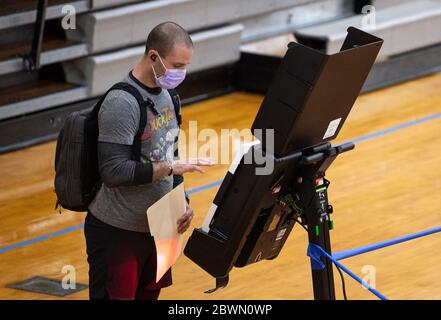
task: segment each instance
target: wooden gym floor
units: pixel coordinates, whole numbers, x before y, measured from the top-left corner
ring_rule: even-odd
[[[326,174],[331,181],[329,193],[330,203],[334,205],[335,228],[332,232],[333,251],[341,251],[439,226],[441,222],[441,117],[441,73],[364,95],[359,98],[337,141],[353,139],[372,133],[381,132],[368,139],[357,143],[355,150],[341,156]],[[53,167],[55,143],[51,142],[0,156],[0,276],[0,299],[53,299],[53,297],[5,288],[7,284],[38,276],[61,279],[63,265],[73,265],[76,269],[78,282],[87,283],[88,276],[82,223],[85,214],[64,211],[61,215],[53,209],[55,200],[53,189]],[[160,299],[312,299],[312,291],[309,260],[306,255],[307,237],[303,229],[296,225],[278,259],[266,261],[241,269],[234,269],[230,276],[230,283],[227,288],[210,295],[202,293],[214,285],[213,279],[183,255],[174,267],[174,285],[163,290]],[[363,278],[362,268],[367,265],[375,267],[377,289],[391,299],[441,299],[441,280],[438,274],[441,267],[441,233],[429,236],[344,260],[343,264]],[[185,121],[198,120],[198,128],[250,128],[263,96],[237,92],[186,107],[183,111]],[[212,187],[193,194],[190,200],[196,215],[191,227],[200,227],[218,187]],[[206,175],[193,174],[186,176],[186,189],[192,189],[221,180],[227,169],[227,164],[208,168]],[[373,295],[345,275],[348,299],[377,299]],[[87,299],[88,294],[86,290],[68,296],[69,299]],[[335,272],[337,298],[342,298],[339,275]],[[409,122],[422,118],[424,122],[408,126]]]

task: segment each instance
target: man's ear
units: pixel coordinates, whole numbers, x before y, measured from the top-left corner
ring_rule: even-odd
[[[156,62],[157,58],[157,53],[153,50],[149,50],[147,53],[147,57],[153,61],[154,62]]]

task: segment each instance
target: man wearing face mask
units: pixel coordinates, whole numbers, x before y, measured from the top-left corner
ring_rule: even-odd
[[[156,252],[153,238],[150,234],[146,214],[146,209],[174,188],[174,186],[183,181],[182,175],[187,172],[197,171],[203,173],[202,164],[182,164],[173,161],[176,141],[179,129],[172,99],[167,89],[173,89],[183,81],[193,53],[193,44],[189,35],[183,28],[173,22],[165,22],[153,28],[147,38],[145,53],[137,65],[123,80],[136,88],[145,100],[150,99],[154,104],[154,109],[147,109],[147,123],[141,141],[141,161],[132,161],[132,146],[140,121],[140,110],[136,99],[124,90],[113,90],[109,92],[101,106],[98,117],[99,134],[98,141],[98,159],[100,175],[103,183],[95,198],[90,205],[85,223],[85,232],[89,269],[89,291],[91,299],[157,299],[162,288],[172,284],[171,269],[156,284]],[[178,232],[183,233],[187,230],[193,217],[193,211],[187,203],[186,213],[177,221]]]

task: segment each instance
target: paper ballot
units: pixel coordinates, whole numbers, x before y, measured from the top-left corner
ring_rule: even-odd
[[[148,208],[146,212],[150,230],[150,232],[154,238],[157,252],[157,265],[156,282],[158,282],[171,266],[176,262],[182,251],[183,235],[178,233],[177,228],[177,220],[185,213],[186,207],[186,202],[183,183],[179,185]]]

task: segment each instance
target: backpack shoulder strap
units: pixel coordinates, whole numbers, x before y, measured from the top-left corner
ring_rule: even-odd
[[[140,109],[140,120],[137,133],[134,138],[132,155],[134,160],[140,160],[141,152],[141,138],[144,132],[144,129],[147,123],[147,115],[146,108],[151,108],[156,116],[156,109],[154,108],[154,104],[152,100],[148,98],[145,101],[144,99],[139,91],[133,86],[127,83],[123,82],[119,82],[112,86],[102,97],[95,106],[94,111],[97,115],[100,107],[104,100],[107,94],[112,90],[122,90],[132,95],[137,101],[138,105]]]
[[[151,108],[156,117],[158,111],[154,108],[154,104],[152,100],[148,98],[145,101],[144,99],[139,91],[133,86],[127,83],[122,82],[116,84],[114,89],[118,89],[123,90],[129,93],[137,99],[138,105],[140,109],[140,120],[137,133],[134,139],[132,147],[133,147],[132,152],[132,156],[134,160],[141,161],[141,138],[144,132],[147,122],[147,108]]]
[[[178,124],[178,126],[181,126],[182,122],[181,109],[181,103],[179,95],[175,89],[169,89],[168,91],[171,97],[172,101],[174,105],[175,112]]]

